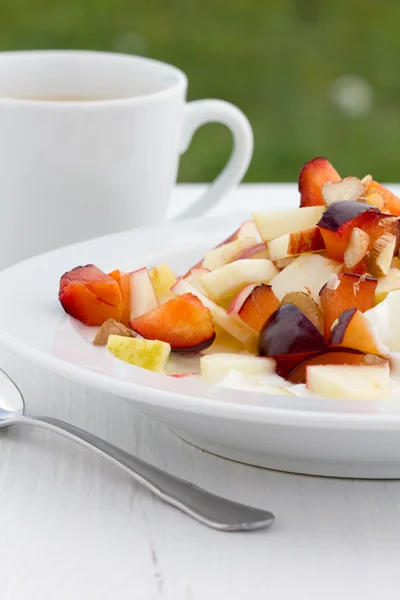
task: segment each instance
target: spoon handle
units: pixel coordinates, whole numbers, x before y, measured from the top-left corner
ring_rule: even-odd
[[[274,520],[274,515],[270,512],[231,501],[208,492],[189,482],[169,474],[96,436],[72,425],[54,418],[46,417],[20,416],[12,423],[38,426],[57,433],[78,443],[111,462],[130,475],[164,501],[177,508],[198,521],[212,528],[225,531],[234,531],[259,529],[270,525]]]

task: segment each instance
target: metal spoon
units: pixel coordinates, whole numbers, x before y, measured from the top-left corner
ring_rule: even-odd
[[[29,425],[38,426],[57,433],[78,443],[111,462],[133,477],[137,481],[152,491],[158,497],[202,523],[212,528],[224,531],[239,531],[261,529],[273,523],[275,516],[267,511],[240,504],[210,493],[186,481],[169,474],[92,434],[67,423],[54,418],[42,416],[38,417],[24,415],[25,407],[23,397],[20,391],[14,383],[4,372],[0,370],[0,427],[7,427],[13,425]]]

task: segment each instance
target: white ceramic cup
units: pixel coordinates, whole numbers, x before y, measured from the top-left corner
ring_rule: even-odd
[[[231,158],[223,171],[201,198],[178,218],[197,216],[209,209],[221,196],[241,180],[247,169],[252,155],[253,137],[249,122],[239,109],[223,100],[203,100],[185,103],[187,79],[184,73],[172,66],[142,57],[89,51],[0,52],[0,268],[35,254],[76,241],[145,225],[157,224],[165,220],[168,201],[176,179],[180,154],[187,150],[194,132],[206,122],[221,122],[231,129],[235,141]]]

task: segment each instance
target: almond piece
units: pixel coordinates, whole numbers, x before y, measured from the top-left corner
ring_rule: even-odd
[[[376,240],[369,254],[368,263],[369,272],[375,277],[381,277],[387,275],[389,271],[394,254],[396,243],[396,238],[393,234],[385,233]]]
[[[347,268],[352,268],[358,264],[367,254],[370,241],[370,236],[366,232],[359,228],[354,228],[351,234],[350,240],[346,250],[344,254],[344,261]]]
[[[326,182],[322,188],[322,195],[326,206],[329,207],[333,202],[350,201],[357,201],[360,197],[364,195],[365,189],[361,180],[355,177],[347,177],[338,182]]]
[[[117,335],[125,337],[136,337],[136,333],[131,329],[113,319],[107,319],[100,328],[93,342],[94,346],[107,346],[109,335]]]

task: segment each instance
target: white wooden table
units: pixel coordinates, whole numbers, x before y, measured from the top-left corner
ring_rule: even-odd
[[[124,474],[89,452],[60,437],[35,429],[17,428],[3,432],[0,437],[0,600],[180,600],[227,599],[387,600],[399,598],[400,546],[400,482],[337,480],[289,475],[236,464],[202,452],[181,441],[165,427],[140,414],[124,400],[89,390],[45,372],[1,351],[0,364],[15,380],[25,395],[28,411],[56,416],[93,432],[153,463],[215,492],[237,500],[271,509],[277,515],[276,523],[271,529],[255,533],[225,534],[207,529],[157,500]],[[283,208],[296,193],[294,186],[243,186],[212,212],[218,213],[231,208],[267,206],[271,195]],[[177,190],[171,211],[175,212],[199,191],[193,186],[182,186]]]

